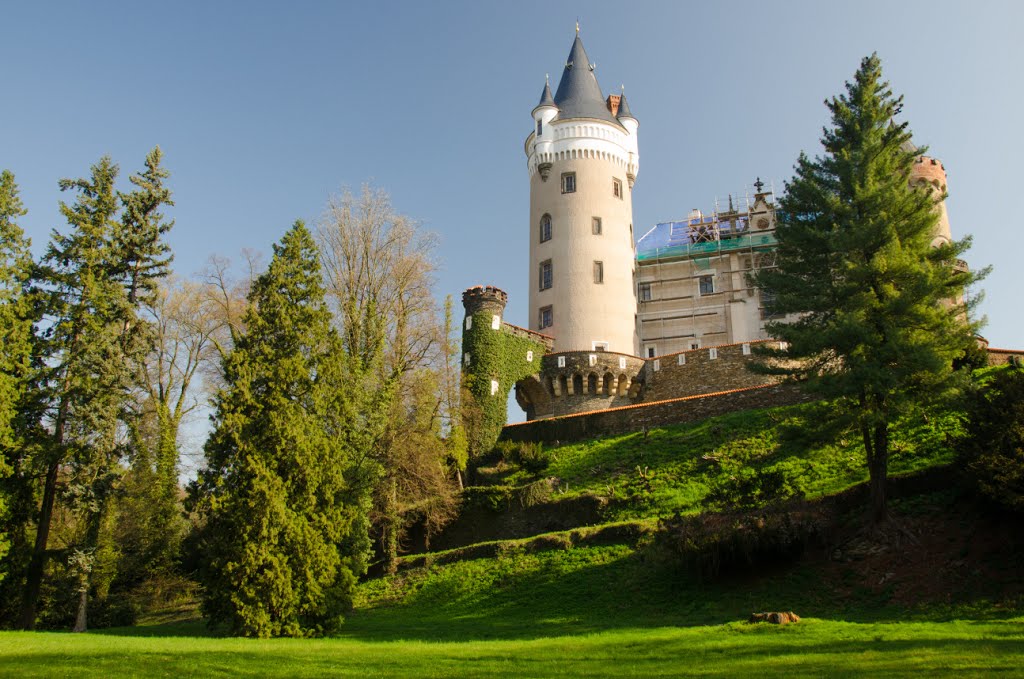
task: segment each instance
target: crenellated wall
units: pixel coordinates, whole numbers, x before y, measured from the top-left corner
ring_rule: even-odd
[[[520,380],[516,385],[516,398],[530,420],[547,418],[770,384],[777,382],[775,378],[752,371],[749,366],[755,359],[755,346],[760,345],[777,347],[780,343],[770,340],[702,348],[647,359],[614,352],[560,352],[543,355],[539,373]]]
[[[643,385],[640,395],[641,403],[774,383],[778,380],[770,376],[753,372],[749,366],[755,359],[755,347],[759,345],[777,348],[779,343],[771,340],[731,344],[700,348],[648,359],[638,379]]]
[[[546,355],[541,359],[541,372],[517,383],[517,400],[527,413],[533,412],[535,419],[628,405],[636,402],[640,386],[635,379],[643,368],[644,360],[635,356],[613,352],[561,352]]]

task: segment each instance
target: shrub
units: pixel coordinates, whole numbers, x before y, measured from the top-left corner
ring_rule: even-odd
[[[762,469],[747,467],[738,468],[714,485],[705,500],[707,504],[720,509],[751,509],[776,505],[785,501],[804,497],[805,492],[798,479],[801,470],[795,469],[796,465],[786,462]]]
[[[1016,367],[1008,367],[996,372],[977,392],[969,410],[968,435],[963,447],[963,454],[968,472],[977,488],[986,496],[1006,507],[1018,511],[1024,510],[1024,371]]]
[[[507,464],[514,464],[533,474],[539,474],[547,468],[550,462],[550,457],[544,450],[541,442],[530,442],[500,441],[495,447]]]

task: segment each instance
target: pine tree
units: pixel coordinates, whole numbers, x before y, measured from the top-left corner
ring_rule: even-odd
[[[7,528],[11,521],[9,501],[11,483],[18,479],[7,480],[20,465],[24,442],[16,422],[30,376],[34,313],[30,291],[33,263],[29,248],[29,242],[15,220],[27,213],[19,197],[13,174],[5,170],[0,175],[0,528],[0,564],[11,546]],[[0,565],[0,581],[5,577],[5,568]]]
[[[346,412],[341,402],[349,376],[343,372],[341,345],[324,298],[317,248],[307,228],[299,221],[274,248],[275,254],[267,272],[254,281],[243,333],[224,365],[226,387],[215,398],[214,430],[206,445],[207,466],[198,479],[199,511],[205,522],[202,551],[207,561],[200,576],[204,584],[204,609],[213,623],[225,623],[233,633],[256,637],[315,635],[335,630],[349,609],[357,574],[364,570],[366,549],[365,494],[351,482],[357,461],[344,433]]]
[[[886,517],[886,481],[891,423],[915,404],[947,394],[955,385],[951,364],[974,340],[966,309],[953,301],[980,276],[955,265],[971,239],[931,248],[938,217],[935,207],[946,196],[909,184],[912,167],[921,150],[913,147],[907,123],[895,123],[903,102],[882,79],[880,60],[874,55],[865,58],[845,93],[826,102],[833,121],[822,137],[825,154],[812,160],[802,153],[781,202],[776,269],[761,270],[753,282],[774,297],[773,309],[776,313],[801,315],[795,323],[771,322],[767,330],[788,345],[788,350],[769,354],[795,361],[796,367],[771,369],[806,379],[806,387],[836,401],[839,411],[864,439],[871,489],[871,517],[877,522]]]

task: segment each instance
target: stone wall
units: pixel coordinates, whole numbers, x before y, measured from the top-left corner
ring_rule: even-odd
[[[774,377],[753,372],[749,366],[755,361],[755,346],[779,346],[777,341],[763,341],[724,345],[690,350],[648,359],[638,379],[643,385],[640,394],[640,401],[646,403],[687,396],[705,394],[767,384],[776,381]]]
[[[988,348],[988,365],[1001,365],[1013,362],[1015,358],[1016,360],[1024,363],[1024,350],[1016,350],[993,348]]]
[[[657,427],[695,421],[732,412],[806,402],[814,399],[793,385],[783,384],[768,384],[701,395],[677,398],[610,409],[508,425],[504,428],[501,436],[503,440],[523,441],[566,442],[638,431],[646,427]]]

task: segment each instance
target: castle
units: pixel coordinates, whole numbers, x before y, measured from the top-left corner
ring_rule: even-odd
[[[768,378],[747,370],[754,343],[770,342],[764,322],[776,319],[768,295],[750,286],[748,273],[774,264],[776,210],[772,194],[758,178],[752,194],[706,215],[694,209],[685,220],[659,224],[635,240],[632,213],[632,191],[639,172],[638,122],[624,94],[603,96],[578,31],[554,95],[547,82],[532,115],[534,126],[524,143],[530,185],[529,328],[520,328],[502,321],[506,293],[493,287],[474,287],[464,292],[463,370],[478,401],[488,401],[487,409],[504,416],[508,391],[514,386],[517,400],[531,420],[761,388],[771,384]],[[947,177],[940,161],[920,156],[910,181],[931,184],[944,195]],[[934,244],[951,241],[945,202],[939,202],[940,217]]]

